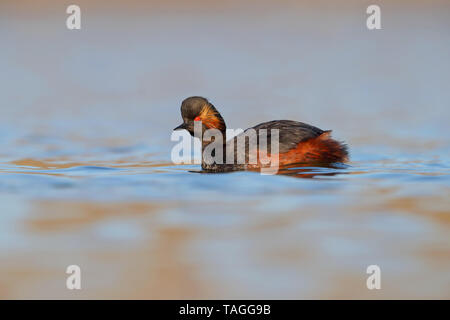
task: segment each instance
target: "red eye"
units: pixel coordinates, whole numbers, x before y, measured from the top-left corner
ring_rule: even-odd
[[[201,118],[198,116],[194,118],[194,121],[201,121]]]

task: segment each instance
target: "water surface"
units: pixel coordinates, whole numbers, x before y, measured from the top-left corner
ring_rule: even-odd
[[[365,9],[369,3],[351,0],[337,7],[333,2],[284,1],[234,2],[210,4],[199,0],[188,6],[173,2],[108,2],[110,6],[79,0],[84,19],[80,32],[65,30],[65,4],[44,0],[41,7],[6,0],[0,11],[0,88],[0,298],[262,298],[450,298],[450,128],[450,8],[446,1],[381,3],[384,29],[372,32],[365,28]],[[350,144],[351,160],[347,167],[291,170],[282,175],[266,176],[251,172],[220,174],[198,174],[199,165],[171,163],[171,129],[180,123],[179,104],[189,95],[206,95],[216,105],[230,128],[245,128],[271,119],[292,119],[310,123],[324,129],[333,129],[333,136]],[[82,291],[68,291],[65,286],[67,265],[78,264],[82,270]],[[366,289],[366,267],[373,264],[381,266],[382,290]]]

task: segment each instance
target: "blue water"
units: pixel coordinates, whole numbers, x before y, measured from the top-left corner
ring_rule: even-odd
[[[200,2],[187,6],[158,2],[148,5],[135,1],[126,6],[114,3],[107,7],[79,0],[86,19],[80,32],[64,29],[64,4],[46,4],[32,9],[8,0],[0,11],[0,50],[0,298],[369,298],[450,298],[450,130],[447,122],[450,117],[450,12],[447,2],[395,4],[383,3],[383,29],[371,32],[365,28],[365,3],[350,1],[338,7],[327,0],[313,4],[269,1],[256,5],[232,1],[200,8]],[[170,140],[171,131],[181,120],[179,109],[183,97],[200,94],[208,97],[221,112],[229,128],[246,128],[271,119],[293,119],[333,131],[333,136],[348,143],[352,157],[347,165],[334,168],[296,168],[271,176],[250,172],[202,175],[198,164],[173,164],[169,156],[175,143]],[[79,264],[83,275],[82,291],[69,291],[65,287],[67,265]],[[366,268],[376,263],[382,271],[382,290],[368,290]]]

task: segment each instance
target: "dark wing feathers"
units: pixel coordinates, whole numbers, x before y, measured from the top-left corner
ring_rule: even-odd
[[[258,134],[260,129],[266,129],[268,137],[268,145],[270,145],[271,129],[279,129],[279,152],[282,153],[287,152],[293,148],[297,147],[298,143],[317,137],[326,132],[318,128],[308,124],[300,122],[289,120],[275,120],[273,121],[265,122],[248,129],[246,131],[250,129],[255,129]],[[237,137],[235,137],[235,148],[236,146],[236,141]]]

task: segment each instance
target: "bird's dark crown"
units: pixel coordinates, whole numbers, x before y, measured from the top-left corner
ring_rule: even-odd
[[[213,104],[209,102],[206,98],[199,96],[192,96],[182,101],[181,108],[181,113],[183,120],[183,124],[175,129],[186,129],[193,135],[194,131],[193,130],[195,121],[201,121],[204,129],[217,129],[225,133],[226,128],[226,124],[222,117]]]

